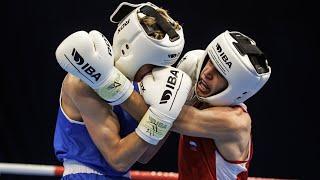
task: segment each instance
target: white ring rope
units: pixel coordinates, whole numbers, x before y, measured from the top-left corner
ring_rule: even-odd
[[[45,176],[62,176],[64,170],[63,166],[47,165],[33,164],[11,163],[0,163],[0,175],[3,174],[24,175]],[[151,179],[155,180],[159,180],[164,178],[164,177],[169,180],[171,179],[173,180],[177,180],[178,178],[178,173],[172,172],[140,171],[132,170],[130,172],[133,180]],[[283,179],[268,178],[254,177],[248,177],[248,180],[285,180]]]
[[[63,171],[63,167],[62,166],[46,165],[38,165],[30,164],[12,163],[0,163],[0,174],[7,174],[26,175],[46,176],[62,176]]]

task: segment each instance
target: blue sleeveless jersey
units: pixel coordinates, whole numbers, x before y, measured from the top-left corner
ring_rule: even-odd
[[[111,176],[122,176],[128,172],[119,172],[113,169],[106,161],[95,145],[90,136],[84,124],[83,123],[71,120],[66,116],[62,109],[61,104],[58,113],[55,132],[54,139],[54,144],[55,154],[59,161],[63,162],[64,158],[65,159],[75,160],[103,174]],[[117,116],[121,127],[120,132],[120,136],[124,137],[134,131],[137,126],[137,122],[129,113],[124,110],[119,106],[114,106],[113,110]],[[135,90],[138,91],[135,83]]]

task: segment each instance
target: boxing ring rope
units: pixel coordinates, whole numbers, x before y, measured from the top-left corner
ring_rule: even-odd
[[[56,176],[58,177],[63,175],[64,170],[63,166],[47,165],[33,164],[11,163],[0,163],[0,177],[2,173],[3,174],[23,175],[44,176]],[[178,173],[174,172],[149,171],[143,171],[131,170],[130,173],[132,180],[164,180],[162,179],[169,180],[177,180],[178,178]],[[279,179],[269,178],[249,177],[248,180],[281,180]]]

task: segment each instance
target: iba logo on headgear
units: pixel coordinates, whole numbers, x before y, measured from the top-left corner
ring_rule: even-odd
[[[226,66],[227,64],[230,69],[232,65],[232,62],[230,62],[227,56],[223,51],[221,46],[220,46],[218,42],[216,45],[216,48],[221,58],[221,59],[225,62]]]

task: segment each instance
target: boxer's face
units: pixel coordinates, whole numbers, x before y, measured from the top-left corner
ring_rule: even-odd
[[[207,63],[201,72],[200,75],[197,85],[196,90],[198,95],[202,97],[207,97],[218,93],[222,91],[227,87],[228,83],[226,79],[220,74],[213,64],[211,60],[208,60]]]
[[[146,64],[141,67],[140,68],[135,75],[134,80],[136,82],[140,82],[146,74],[150,73],[154,67],[156,67],[155,65],[147,64]]]

